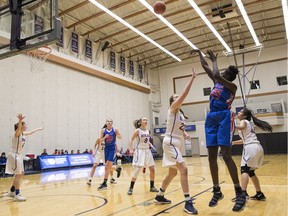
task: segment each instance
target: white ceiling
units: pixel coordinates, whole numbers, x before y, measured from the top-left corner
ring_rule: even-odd
[[[130,57],[143,63],[145,61],[147,66],[152,69],[159,67],[170,67],[182,63],[177,63],[174,59],[146,40],[98,8],[87,0],[59,0],[59,15],[63,22],[63,26],[68,29],[73,30],[85,37],[88,37],[96,42],[102,42],[109,41],[112,50],[126,57]],[[178,57],[184,62],[192,58],[190,52],[192,48],[171,30],[137,0],[99,0],[97,1],[109,9]],[[255,44],[242,16],[234,0],[195,0],[197,4],[218,32],[224,39],[227,44],[234,50],[238,50],[240,44],[244,44],[245,49],[254,46]],[[220,53],[226,50],[190,5],[187,0],[163,0],[166,4],[167,9],[163,16],[180,31],[183,35],[204,52],[205,50],[210,49]],[[242,0],[242,1],[260,42],[266,47],[270,47],[274,46],[287,44],[281,0]],[[213,8],[221,8],[230,4],[232,5],[222,10],[225,12],[230,9],[232,12],[226,14],[226,18],[214,17],[215,12],[211,12]],[[155,4],[156,0],[146,0],[151,5]],[[230,38],[227,22],[230,26],[231,36]],[[38,0],[38,2],[44,2],[48,0]]]

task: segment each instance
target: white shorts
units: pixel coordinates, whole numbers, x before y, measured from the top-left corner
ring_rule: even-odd
[[[162,164],[164,167],[169,166],[174,166],[178,163],[183,163],[184,161],[184,160],[181,153],[179,147],[180,149],[181,143],[182,143],[180,138],[172,138],[169,136],[165,136],[163,142],[163,159]]]
[[[133,166],[146,167],[154,166],[155,164],[152,153],[150,149],[135,149],[133,157],[133,162],[132,164]]]
[[[95,163],[99,164],[101,161],[101,159],[103,163],[105,163],[104,152],[104,150],[100,150],[98,149],[94,154],[94,164],[97,164]]]
[[[255,169],[261,167],[264,157],[264,152],[262,146],[259,144],[249,144],[244,146],[242,155],[241,166],[243,166],[247,165],[247,166]]]
[[[17,154],[9,152],[7,158],[7,160],[5,169],[5,173],[10,174],[23,174],[24,172],[24,168],[22,156],[19,154]]]

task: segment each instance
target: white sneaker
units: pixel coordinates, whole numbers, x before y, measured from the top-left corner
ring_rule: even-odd
[[[26,201],[26,197],[21,196],[21,194],[17,194],[19,195],[15,195],[14,201],[20,201],[18,202]]]
[[[87,185],[91,186],[91,180],[88,180]]]
[[[110,181],[111,184],[117,184],[117,181],[113,178],[111,178]]]
[[[9,191],[6,196],[9,197],[14,198],[16,194],[14,193],[16,192],[13,192]]]

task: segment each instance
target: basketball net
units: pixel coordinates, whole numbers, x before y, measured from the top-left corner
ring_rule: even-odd
[[[36,73],[45,71],[44,70],[44,63],[52,51],[51,47],[45,46],[41,48],[36,50],[28,51],[27,50],[27,55],[28,55],[31,67],[31,72]]]

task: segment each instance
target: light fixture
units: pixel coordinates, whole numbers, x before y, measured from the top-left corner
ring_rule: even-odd
[[[137,0],[141,3],[156,16],[165,24],[181,38],[191,47],[194,49],[199,49],[192,43],[180,32],[168,21],[161,15],[156,14],[153,9],[153,7],[144,0]]]
[[[256,45],[257,46],[261,46],[261,44],[258,39],[253,27],[248,16],[241,0],[236,0],[236,2],[241,13],[250,32]]]
[[[282,2],[282,6],[284,19],[286,32],[286,39],[288,39],[288,9],[287,0],[281,0]]]
[[[232,52],[232,50],[231,49],[223,39],[221,36],[216,30],[201,10],[193,0],[188,0],[188,1],[190,4],[202,19],[205,23],[218,39],[220,41],[227,51],[228,52]]]
[[[157,47],[175,59],[180,62],[182,61],[182,60],[166,49],[150,38],[140,31],[124,20],[102,5],[95,0],[88,0],[100,9],[102,10],[120,22],[130,29],[144,38]]]

